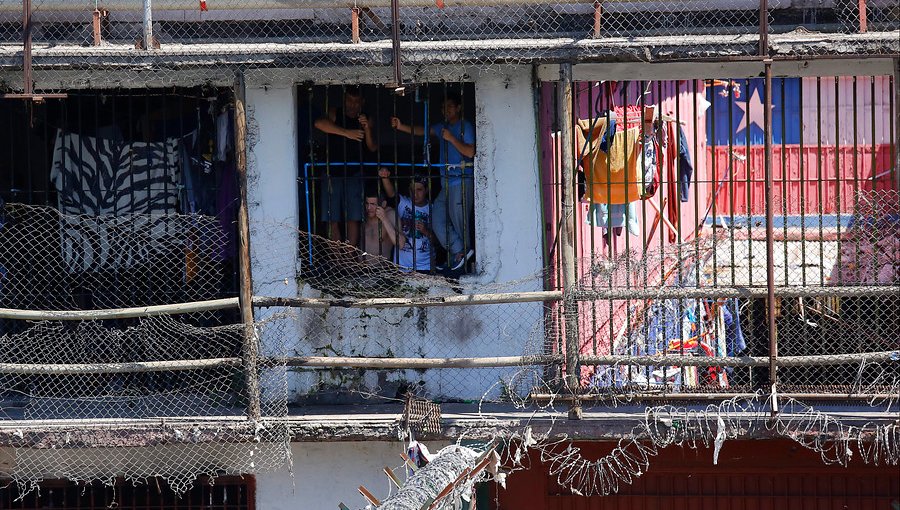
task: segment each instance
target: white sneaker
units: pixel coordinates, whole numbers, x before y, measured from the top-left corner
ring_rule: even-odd
[[[456,271],[462,268],[471,258],[474,254],[474,249],[470,249],[451,269],[452,271]]]

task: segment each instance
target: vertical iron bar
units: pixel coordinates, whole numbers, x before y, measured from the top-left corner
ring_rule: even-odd
[[[258,420],[261,415],[258,373],[258,339],[255,330],[252,303],[252,278],[250,262],[250,250],[247,177],[245,89],[244,74],[237,72],[234,86],[235,114],[235,160],[239,183],[240,202],[238,211],[240,292],[239,299],[242,322],[245,328],[243,353],[247,399],[247,413],[250,420]]]
[[[473,219],[468,212],[469,205],[467,186],[469,186],[474,198],[474,157],[472,162],[473,168],[472,182],[468,182],[467,170],[468,166],[464,156],[460,153],[461,175],[461,196],[463,212],[463,228],[462,237],[464,258],[474,246],[470,246],[470,239],[474,225]],[[460,109],[460,141],[464,143],[466,134],[465,129],[465,83],[460,83],[459,87]],[[470,265],[467,261],[462,268],[463,273],[468,273]]]
[[[597,264],[596,249],[595,221],[596,217],[594,210],[592,178],[588,179],[585,173],[586,179],[585,185],[588,209],[587,214],[592,221],[592,227],[589,231],[589,244],[590,248],[589,261],[591,269]],[[594,86],[592,82],[586,82],[589,126],[594,126],[595,122],[599,121],[600,112],[594,110]],[[594,299],[591,303],[591,331],[596,332],[598,328],[597,310],[598,302]],[[591,338],[592,342],[592,353],[600,356],[597,334],[592,334]],[[584,145],[576,146],[577,156],[581,157],[583,152],[587,149],[587,141]],[[591,290],[596,290],[596,279],[591,277]],[[602,96],[602,92],[598,85],[597,96],[598,101]],[[575,103],[579,105],[577,113],[580,119],[581,111],[580,101]],[[584,139],[593,138],[593,128]],[[582,129],[580,125],[577,129]]]
[[[23,0],[23,70],[24,92],[27,95],[33,94],[34,89],[33,85],[32,70],[32,7],[31,0]]]
[[[676,202],[676,217],[674,222],[677,232],[676,240],[677,244],[677,278],[678,285],[683,285],[684,279],[683,228],[682,224],[683,210],[683,204],[680,198],[680,184],[681,164],[679,154],[682,149],[680,132],[670,142],[676,143],[675,155],[675,169],[674,178],[676,182],[676,191],[675,196],[670,198]],[[681,90],[678,81],[674,81],[675,111],[675,124],[680,127],[681,117]],[[678,328],[680,341],[678,345],[678,354],[684,357],[684,346],[686,339],[683,333],[683,328]],[[678,297],[678,318],[685,317],[685,310],[686,306],[684,298]],[[679,366],[681,386],[685,387],[687,366]],[[685,82],[685,90],[688,90],[687,82]],[[667,344],[665,354],[669,354]]]
[[[824,256],[824,227],[823,223],[824,209],[824,185],[825,179],[823,175],[822,148],[822,90],[821,77],[816,77],[816,104],[817,130],[816,128],[817,144],[816,150],[817,158],[817,178],[816,187],[817,185],[818,219],[819,230],[818,234],[819,244],[818,250],[819,256],[819,281],[824,283],[824,272],[825,270],[823,262]]]
[[[858,97],[859,93],[858,86],[858,78],[855,74],[852,78],[852,107],[853,111],[852,115],[853,139],[853,152],[852,167],[853,179],[852,183],[853,195],[852,200],[853,208],[850,214],[856,214],[858,210],[859,200],[859,148],[858,139],[859,135],[858,116]],[[860,245],[857,241],[854,245],[854,259],[853,263],[857,270],[861,279],[863,276],[860,270]]]
[[[402,86],[402,74],[400,56],[400,38],[399,15],[399,0],[391,0],[391,12],[392,34],[392,52],[394,79],[396,88]],[[426,132],[425,137],[430,136]]]
[[[351,43],[356,44],[361,43],[360,36],[360,28],[359,21],[360,7],[351,7]]]
[[[759,15],[759,55],[763,57],[768,56],[768,32],[769,28],[768,23],[768,0],[760,0]]]
[[[734,97],[735,81],[729,80],[727,85],[729,94],[728,113],[728,155],[729,189],[729,246],[731,273],[730,285],[737,285],[736,276],[735,249],[735,197],[734,156],[734,112]],[[749,154],[745,154],[748,159],[744,159],[749,166]]]
[[[152,10],[152,0],[143,0],[143,50],[149,50],[153,48],[153,29],[152,25],[153,21]]]
[[[614,91],[610,82],[606,81],[606,105],[605,113],[607,122],[606,129],[609,130],[613,116],[615,103],[613,96]],[[607,247],[607,255],[609,260],[612,260],[616,252],[613,247],[613,230],[610,226],[611,220],[608,207],[606,222],[605,246]],[[606,160],[605,176],[603,181],[607,189],[606,191],[607,203],[612,193],[612,183],[611,178],[612,174],[611,159],[607,157]],[[612,273],[609,274],[609,285],[611,289],[613,284]],[[613,317],[612,308],[610,305],[610,325],[612,325]],[[609,134],[608,140],[613,140],[615,132]],[[610,346],[613,346],[612,339],[613,333],[610,331]]]
[[[713,146],[713,150],[709,152],[711,161],[710,163],[712,176],[710,184],[711,188],[710,200],[712,244],[712,287],[718,287],[718,268],[717,245],[716,241],[717,235],[715,234],[719,221],[717,217],[718,184],[719,178],[718,173],[716,136],[708,142]],[[716,134],[716,101],[712,100],[709,107],[710,113],[709,118],[710,126],[708,132]],[[704,227],[705,219],[701,224],[699,216],[696,220],[698,232],[695,233],[699,237],[700,231]],[[698,118],[696,109],[694,112],[694,119]],[[714,91],[714,86],[710,85],[710,89]],[[699,287],[700,283],[698,280],[697,284]],[[728,157],[730,161],[730,151]]]
[[[860,33],[867,33],[867,0],[858,0],[858,28]]]
[[[752,260],[753,256],[753,224],[752,217],[755,213],[753,197],[755,180],[754,163],[751,150],[751,142],[750,129],[744,129],[745,134],[744,138],[745,154],[747,159],[746,164],[746,174],[745,178],[746,198],[745,206],[746,212],[747,236],[747,251],[749,259],[747,266],[747,283],[755,281],[753,277],[753,265]],[[747,95],[750,96],[751,86],[753,82],[748,78],[745,82],[745,90]],[[746,104],[747,112],[746,111],[747,118],[751,118],[751,104],[748,97]]]
[[[765,91],[764,120],[765,124],[764,143],[765,154],[764,159],[765,185],[766,242],[767,294],[767,319],[769,343],[769,380],[772,392],[777,382],[777,345],[775,313],[774,242],[772,193],[773,191],[772,152],[773,139],[772,134],[772,61],[768,59],[765,63]],[[773,407],[773,413],[777,411]]]
[[[872,185],[872,192],[876,191],[877,187],[877,174],[878,176],[877,158],[878,148],[876,142],[876,118],[877,114],[876,107],[876,76],[870,76],[870,112],[869,110],[871,125],[871,163]]]
[[[788,221],[789,209],[788,204],[790,191],[789,171],[787,161],[787,146],[786,142],[787,138],[785,134],[787,131],[786,113],[787,109],[786,86],[786,77],[779,77],[781,110],[780,114],[781,140],[780,148],[781,154],[781,179],[780,177],[781,189],[780,197],[782,216],[782,233],[785,240],[788,238]],[[789,286],[790,272],[788,268],[789,252],[788,254],[789,246],[787,242],[783,242],[782,245],[785,264],[783,285]]]
[[[893,95],[891,98],[890,113],[890,128],[891,134],[892,154],[894,162],[893,167],[893,181],[894,189],[900,191],[900,126],[897,119],[898,109],[900,109],[900,56],[894,59],[894,74],[892,79]]]
[[[801,123],[801,128],[799,138],[799,179],[800,187],[799,191],[801,227],[801,285],[807,286],[807,251],[806,220],[808,212],[806,198],[806,170],[804,164],[804,141],[805,131]],[[798,111],[802,114],[804,106],[804,88],[805,78],[799,78],[798,99]]]
[[[576,307],[577,303],[573,297],[576,282],[575,261],[573,238],[574,234],[574,191],[573,187],[574,173],[573,134],[573,69],[571,63],[562,63],[560,67],[560,96],[559,100],[560,116],[560,151],[562,155],[562,213],[563,217],[560,223],[560,245],[562,260],[565,298],[564,303],[566,342],[566,363],[567,371],[566,382],[569,390],[573,393],[577,391],[580,377]],[[580,404],[575,400],[569,416],[576,419],[581,417]]]
[[[629,177],[626,163],[626,169],[623,173],[624,191],[624,225],[620,228],[625,246],[624,254],[630,254],[629,232],[627,227],[629,219],[628,204],[630,200],[629,193],[629,187],[633,185],[637,188],[641,177],[637,175],[643,175],[643,169],[638,167],[634,183],[628,181]],[[628,89],[633,82],[625,81],[620,87],[622,91],[622,102],[623,118],[616,121],[621,121],[624,128],[625,135],[622,139],[622,153],[627,155],[628,147],[628,137],[629,125],[628,110],[629,104]],[[625,315],[623,327],[626,346],[626,352],[634,352],[632,348],[631,321],[631,301],[627,299],[623,302]],[[625,256],[625,288],[630,287],[631,269],[631,257]],[[628,369],[627,382],[631,386],[634,374],[633,367],[629,365]],[[609,206],[610,216],[607,224],[612,231],[612,221],[611,217],[612,207]],[[641,143],[641,157],[638,161],[643,161],[643,148]],[[639,127],[638,137],[643,129]],[[618,249],[616,255],[618,256]]]
[[[835,191],[835,207],[837,238],[839,241],[841,237],[841,205],[842,185],[840,169],[841,165],[840,140],[841,142],[840,129],[840,105],[839,101],[840,95],[840,76],[834,76],[834,124],[835,128],[833,144],[834,155]],[[838,249],[836,252],[837,267],[843,267],[842,250]],[[843,271],[838,271],[838,275],[839,283],[844,284]]]

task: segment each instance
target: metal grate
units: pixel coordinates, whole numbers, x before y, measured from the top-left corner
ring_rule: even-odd
[[[403,421],[409,429],[420,434],[438,434],[441,430],[441,410],[439,404],[423,399],[408,395],[406,401],[404,410]]]

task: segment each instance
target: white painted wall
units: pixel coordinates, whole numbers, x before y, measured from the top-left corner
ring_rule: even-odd
[[[382,501],[392,492],[387,478],[382,471],[384,466],[390,466],[401,480],[405,479],[404,469],[399,454],[405,451],[405,444],[398,442],[365,441],[360,442],[292,443],[294,478],[284,469],[276,472],[257,475],[257,496],[256,501],[258,510],[338,510],[338,503],[342,502],[352,510],[364,508],[367,503],[357,490],[358,486],[363,485]],[[434,452],[446,444],[428,443],[428,447]]]
[[[248,77],[246,91],[246,102],[248,133],[248,198],[254,295],[281,297],[296,297],[298,292],[296,281],[292,276],[296,274],[298,238],[297,135],[295,107],[295,88],[289,84],[278,86],[256,84]],[[292,321],[281,320],[262,329],[262,354],[283,355],[285,343],[297,337]],[[278,373],[262,372],[260,378],[264,400],[278,401],[284,390]],[[270,320],[275,310],[257,309],[256,321]]]
[[[542,261],[538,157],[534,103],[530,67],[509,67],[503,72],[476,78],[476,245],[479,273],[462,279],[463,292],[499,291],[495,285],[535,276],[502,290],[540,290]],[[513,356],[536,352],[542,340],[542,309],[539,303],[461,307],[377,310],[304,310],[291,322],[262,340],[271,348],[283,337],[297,340],[287,354],[318,355],[436,357]],[[297,289],[292,276],[297,263],[297,236],[284,226],[296,224],[297,199],[296,174],[297,170],[294,95],[288,87],[248,87],[247,95],[253,140],[249,173],[255,293],[269,295],[318,297],[318,291],[308,287]],[[427,395],[478,400],[490,387],[499,392],[498,379],[514,371],[510,369],[409,371],[325,374],[327,384],[392,395],[399,380],[424,384]],[[321,389],[323,372],[290,372],[289,390],[294,398]],[[430,289],[433,295],[453,292],[447,287]]]

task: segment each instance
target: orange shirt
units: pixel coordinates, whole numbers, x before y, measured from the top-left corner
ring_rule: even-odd
[[[582,166],[586,179],[586,193],[584,199],[593,203],[614,204],[626,204],[640,199],[642,176],[639,172],[639,160],[642,153],[641,146],[641,131],[639,127],[632,128],[614,134],[610,143],[614,150],[607,152],[600,148],[600,142],[606,132],[607,123],[605,118],[587,120],[579,119],[576,137]]]

